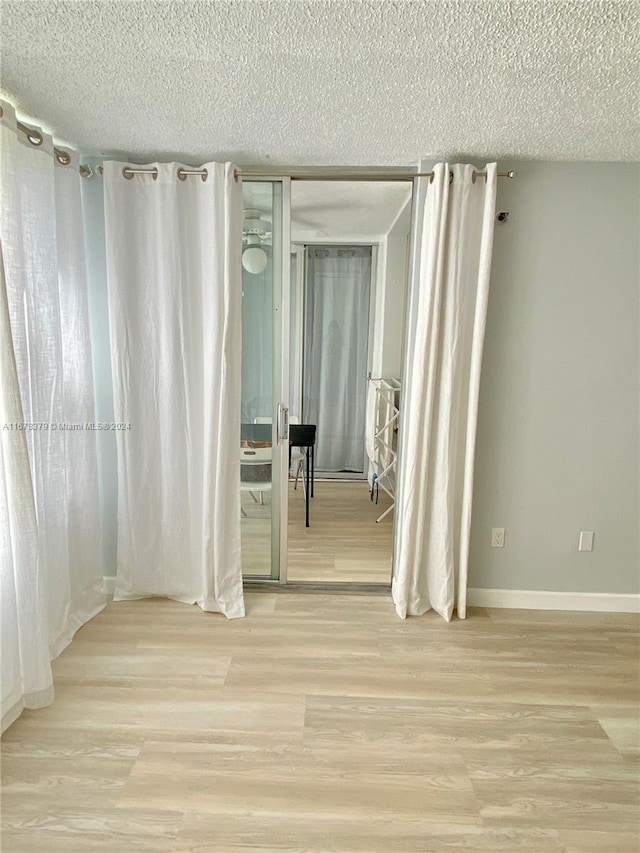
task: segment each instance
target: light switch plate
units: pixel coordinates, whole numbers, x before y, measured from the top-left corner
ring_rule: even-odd
[[[592,531],[581,531],[579,541],[579,551],[589,551],[589,552],[593,550],[594,532]]]

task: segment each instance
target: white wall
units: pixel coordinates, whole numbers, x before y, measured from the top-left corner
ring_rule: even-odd
[[[407,284],[408,241],[411,221],[411,199],[409,198],[384,239],[380,241],[377,260],[374,330],[373,335],[372,372],[374,376],[401,378],[402,362]]]
[[[639,201],[640,169],[637,164],[569,163],[513,163],[518,175],[514,181],[499,179],[498,209],[511,212],[507,225],[497,225],[480,399],[469,583],[470,587],[624,593],[638,592],[640,572],[639,533],[639,290]],[[596,531],[593,553],[577,552],[579,530]],[[490,528],[506,527],[505,549],[490,549]]]

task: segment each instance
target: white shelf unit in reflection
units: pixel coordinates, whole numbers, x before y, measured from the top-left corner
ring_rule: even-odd
[[[370,379],[375,389],[375,395],[373,429],[374,428],[371,483],[371,498],[378,494],[378,490],[382,489],[392,500],[391,504],[376,520],[377,524],[392,512],[395,506],[398,436],[400,409],[401,382],[394,378]]]

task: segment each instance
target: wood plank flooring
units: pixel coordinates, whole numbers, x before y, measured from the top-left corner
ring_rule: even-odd
[[[468,620],[446,623],[433,614],[403,622],[396,617],[388,596],[248,593],[246,619],[233,621],[178,603],[158,599],[112,604],[77,633],[75,641],[54,663],[56,699],[52,707],[25,713],[5,734],[2,744],[2,853],[89,853],[232,853],[264,851],[486,853],[638,853],[640,749],[638,727],[640,622],[636,615],[471,609]]]
[[[320,480],[315,483],[315,495],[311,503],[311,527],[305,528],[305,514],[304,495],[300,483],[295,490],[291,481],[289,485],[288,559],[288,579],[293,581],[328,582],[390,583],[392,554],[393,518],[392,513],[377,525],[376,520],[392,502],[381,490],[377,505],[370,500],[367,481],[352,481]],[[245,576],[270,576],[271,492],[264,492],[262,505],[254,501],[247,491],[242,496],[242,504],[247,514],[242,520],[243,572]]]
[[[299,581],[381,583],[390,584],[391,576],[393,530],[393,513],[377,525],[376,520],[392,501],[381,491],[378,505],[370,501],[367,481],[329,481],[317,481],[311,507],[311,528],[304,528],[304,496],[300,487],[289,492],[288,580]]]

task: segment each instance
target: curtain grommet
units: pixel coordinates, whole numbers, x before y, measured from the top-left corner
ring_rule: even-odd
[[[471,180],[474,185],[476,182],[476,172],[475,168],[472,172]]]
[[[24,124],[19,121],[16,121],[16,125],[17,129],[24,133],[31,145],[36,146],[36,147],[42,145],[44,138],[41,132]]]
[[[64,166],[69,165],[71,161],[71,157],[69,153],[65,151],[56,150],[56,158],[59,163]]]
[[[452,184],[454,180],[454,175],[453,171],[449,171],[449,184]]]
[[[3,109],[1,105],[0,108],[0,118],[2,118],[4,113],[3,114]]]
[[[429,183],[432,184],[434,180],[435,175],[436,174],[432,171],[429,177]]]
[[[27,138],[32,145],[36,147],[42,145],[43,141],[43,137],[40,132],[35,130],[29,129],[27,133]]]
[[[208,176],[208,170],[204,168],[200,170],[186,170],[180,166],[176,171],[178,179],[184,182],[190,175],[200,175],[203,182],[207,180]]]
[[[151,169],[141,168],[134,168],[127,166],[123,166],[122,173],[126,180],[131,180],[136,173],[150,174],[154,181],[158,179],[158,169],[156,168]]]

